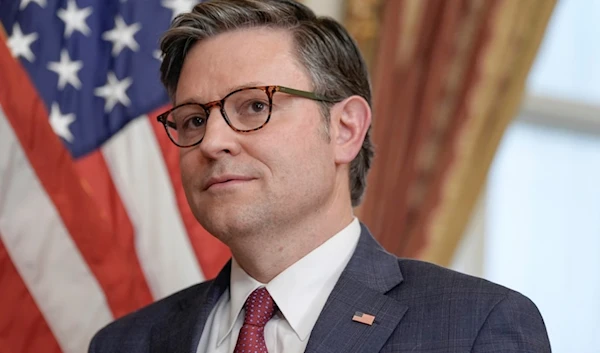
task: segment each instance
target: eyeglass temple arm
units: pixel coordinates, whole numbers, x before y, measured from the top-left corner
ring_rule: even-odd
[[[307,98],[312,100],[336,103],[336,101],[325,98],[318,95],[312,92],[304,91],[281,86],[278,86],[278,91],[285,93],[302,97]]]

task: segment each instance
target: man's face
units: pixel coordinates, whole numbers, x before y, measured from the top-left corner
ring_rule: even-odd
[[[228,244],[233,237],[272,231],[301,224],[328,204],[335,197],[336,169],[334,158],[334,148],[324,132],[323,119],[317,102],[276,92],[273,97],[273,108],[269,123],[258,131],[243,133],[236,132],[229,127],[216,107],[211,111],[203,141],[197,146],[180,150],[181,172],[186,196],[197,219],[211,233]],[[293,40],[290,34],[281,30],[258,28],[224,33],[196,44],[186,57],[178,84],[175,103],[193,102],[204,103],[220,99],[236,88],[254,86],[279,85],[312,92],[311,80],[293,54]]]

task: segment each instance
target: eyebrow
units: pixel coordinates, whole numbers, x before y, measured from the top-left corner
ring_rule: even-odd
[[[239,89],[241,89],[251,87],[258,87],[267,86],[267,85],[261,82],[257,81],[251,81],[253,82],[248,82],[244,84],[235,86],[229,88],[224,95],[222,95],[220,99],[230,93]],[[204,101],[206,102],[201,102],[197,99],[193,97],[194,98],[189,98],[181,102],[174,102],[173,106],[178,106],[180,105],[193,103],[198,104],[204,104],[208,102]]]

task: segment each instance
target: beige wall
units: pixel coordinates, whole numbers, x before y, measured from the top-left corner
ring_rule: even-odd
[[[335,19],[341,23],[343,19],[343,0],[303,0],[302,2],[308,6],[319,15],[329,16]]]

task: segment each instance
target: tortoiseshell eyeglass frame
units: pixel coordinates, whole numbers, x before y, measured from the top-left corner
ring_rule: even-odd
[[[271,116],[273,96],[275,92],[280,92],[317,101],[331,103],[338,103],[339,101],[328,99],[313,92],[305,91],[277,85],[269,86],[247,87],[234,90],[221,99],[203,104],[197,103],[186,103],[176,106],[161,114],[157,117],[157,121],[162,123],[169,138],[176,146],[183,148],[193,147],[201,143],[204,136],[198,141],[192,144],[186,145],[181,145],[170,135],[168,128],[176,129],[175,123],[168,121],[169,114],[175,110],[183,106],[194,105],[201,107],[205,112],[208,120],[210,115],[210,111],[213,107],[218,106],[222,116],[230,128],[237,132],[244,133],[250,132],[262,129],[270,120]],[[224,109],[226,99],[237,92],[256,89],[264,91],[267,95],[269,102],[269,112],[266,121],[259,127],[248,130],[241,130],[234,127],[228,117]]]

